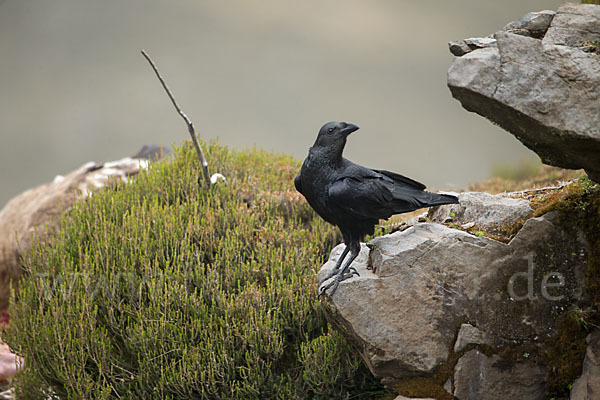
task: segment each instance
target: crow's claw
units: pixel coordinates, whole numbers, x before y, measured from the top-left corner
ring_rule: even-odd
[[[335,269],[330,270],[325,277],[322,278],[318,283],[318,287],[322,287],[320,286],[332,277],[338,272],[338,269],[333,268]]]
[[[355,268],[352,267],[346,272],[339,271],[331,281],[325,285],[319,288],[318,295],[319,299],[326,294],[326,291],[331,288],[331,289],[327,296],[332,296],[341,282],[352,277],[355,275],[361,276],[358,273]]]

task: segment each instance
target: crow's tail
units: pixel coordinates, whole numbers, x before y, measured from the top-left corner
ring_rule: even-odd
[[[459,202],[456,196],[445,194],[439,194],[421,190],[417,190],[413,188],[396,186],[393,194],[395,199],[391,202],[391,208],[394,213],[403,213],[413,211],[418,209],[447,204],[458,204]]]
[[[457,197],[452,195],[445,194],[429,193],[432,196],[428,200],[428,206],[434,206],[448,204],[457,204],[460,202],[459,201]]]

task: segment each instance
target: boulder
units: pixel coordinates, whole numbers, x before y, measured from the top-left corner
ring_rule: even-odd
[[[596,329],[586,339],[588,345],[584,359],[582,375],[574,383],[570,398],[572,400],[592,400],[600,398],[600,329]]]
[[[582,290],[584,286],[588,245],[577,228],[561,226],[555,212],[527,220],[515,237],[507,244],[485,237],[479,237],[435,223],[419,223],[401,232],[375,238],[368,245],[363,245],[359,256],[353,265],[361,275],[342,281],[335,293],[328,300],[326,310],[330,320],[360,352],[369,369],[386,384],[391,386],[408,378],[433,374],[450,357],[461,324],[467,322],[478,330],[477,335],[463,334],[458,345],[461,350],[468,343],[486,343],[496,347],[519,343],[535,347],[555,333],[557,317],[569,306],[583,301]],[[333,266],[343,249],[343,244],[332,250],[330,259],[319,272],[320,278]]]
[[[545,383],[546,373],[542,368],[531,363],[520,362],[516,363],[504,359],[497,355],[488,356],[476,350],[470,350],[461,357],[455,366],[454,379],[454,396],[460,400],[489,400],[508,399],[531,400],[544,400],[547,392]]]
[[[528,147],[537,153],[545,163],[565,168],[576,169],[584,168],[592,180],[600,182],[600,114],[597,107],[600,102],[600,57],[596,54],[584,51],[579,46],[586,42],[600,40],[600,6],[584,4],[564,4],[559,8],[542,40],[513,33],[520,26],[529,26],[517,22],[509,24],[508,31],[500,31],[495,34],[496,46],[477,48],[454,60],[448,71],[448,85],[453,96],[460,101],[464,108],[488,118],[513,134]],[[550,13],[536,18],[545,21],[550,18]]]
[[[10,200],[0,212],[0,310],[6,309],[10,295],[11,282],[15,284],[19,279],[22,272],[20,262],[20,258],[28,252],[37,237],[44,237],[45,233],[57,227],[60,216],[67,210],[79,199],[91,196],[94,191],[103,188],[111,181],[115,179],[125,181],[131,176],[136,174],[142,169],[147,167],[148,160],[127,157],[117,161],[102,163],[89,162],[65,176],[57,176],[53,182],[41,185],[26,191]]]

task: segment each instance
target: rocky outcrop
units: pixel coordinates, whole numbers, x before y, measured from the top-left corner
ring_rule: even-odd
[[[10,294],[11,283],[16,283],[21,275],[20,258],[29,251],[36,237],[42,237],[48,231],[57,226],[60,216],[67,210],[79,199],[91,196],[94,191],[103,188],[112,180],[118,180],[127,181],[129,177],[138,173],[141,168],[146,168],[148,161],[144,159],[137,159],[128,157],[117,161],[102,163],[89,162],[65,176],[57,176],[53,182],[42,185],[26,191],[10,200],[0,212],[0,310],[7,307]],[[154,153],[151,148],[145,148],[145,152],[155,157]]]
[[[448,70],[448,84],[453,96],[461,102],[464,108],[490,119],[513,134],[528,147],[537,153],[545,163],[571,169],[584,168],[592,180],[600,182],[600,114],[597,107],[600,102],[600,56],[592,52],[597,50],[600,39],[600,5],[568,4],[562,5],[555,14],[547,11],[529,14],[521,20],[511,23],[495,34],[494,38],[472,39],[450,43],[450,50],[457,56]]]
[[[569,306],[585,303],[584,292],[588,244],[577,229],[560,225],[555,211],[539,217],[528,219],[510,242],[505,243],[431,222],[418,223],[403,231],[375,238],[364,247],[353,265],[361,275],[342,282],[334,295],[328,299],[328,317],[360,351],[370,370],[390,387],[414,377],[432,376],[443,365],[458,357],[454,372],[445,390],[462,400],[507,398],[542,399],[546,392],[546,369],[525,359],[516,362],[514,358],[477,352],[477,347],[499,349],[519,345],[543,354],[543,342],[556,333],[557,320]],[[496,225],[509,219],[530,217],[531,211],[527,200],[518,200],[478,193],[460,194],[470,206],[462,210],[459,205],[451,211],[460,222],[476,221],[480,224]],[[332,251],[330,259],[321,269],[318,276],[323,276],[335,263],[343,249],[341,244]],[[447,217],[449,210],[432,212],[441,219]],[[499,206],[486,213],[489,201]],[[498,397],[499,391],[510,394]],[[520,393],[515,398],[510,393]]]

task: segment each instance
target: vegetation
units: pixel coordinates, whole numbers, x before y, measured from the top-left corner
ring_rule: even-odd
[[[493,168],[493,177],[483,182],[475,184],[469,186],[468,191],[483,191],[494,194],[499,193],[554,186],[562,182],[568,182],[586,175],[583,170],[568,170],[532,162],[522,161],[514,166],[498,165]]]
[[[18,397],[35,399],[53,395],[63,398],[106,399],[110,398],[179,399],[315,399],[374,398],[384,393],[342,337],[328,325],[316,296],[315,272],[339,238],[334,228],[324,223],[292,190],[292,181],[299,167],[296,160],[259,151],[235,152],[215,144],[205,148],[214,169],[229,177],[229,186],[202,187],[200,167],[191,145],[178,148],[170,160],[157,163],[129,184],[118,183],[75,206],[63,219],[60,229],[47,244],[37,246],[23,261],[27,275],[11,305],[11,325],[5,341],[28,361],[15,381]]]

